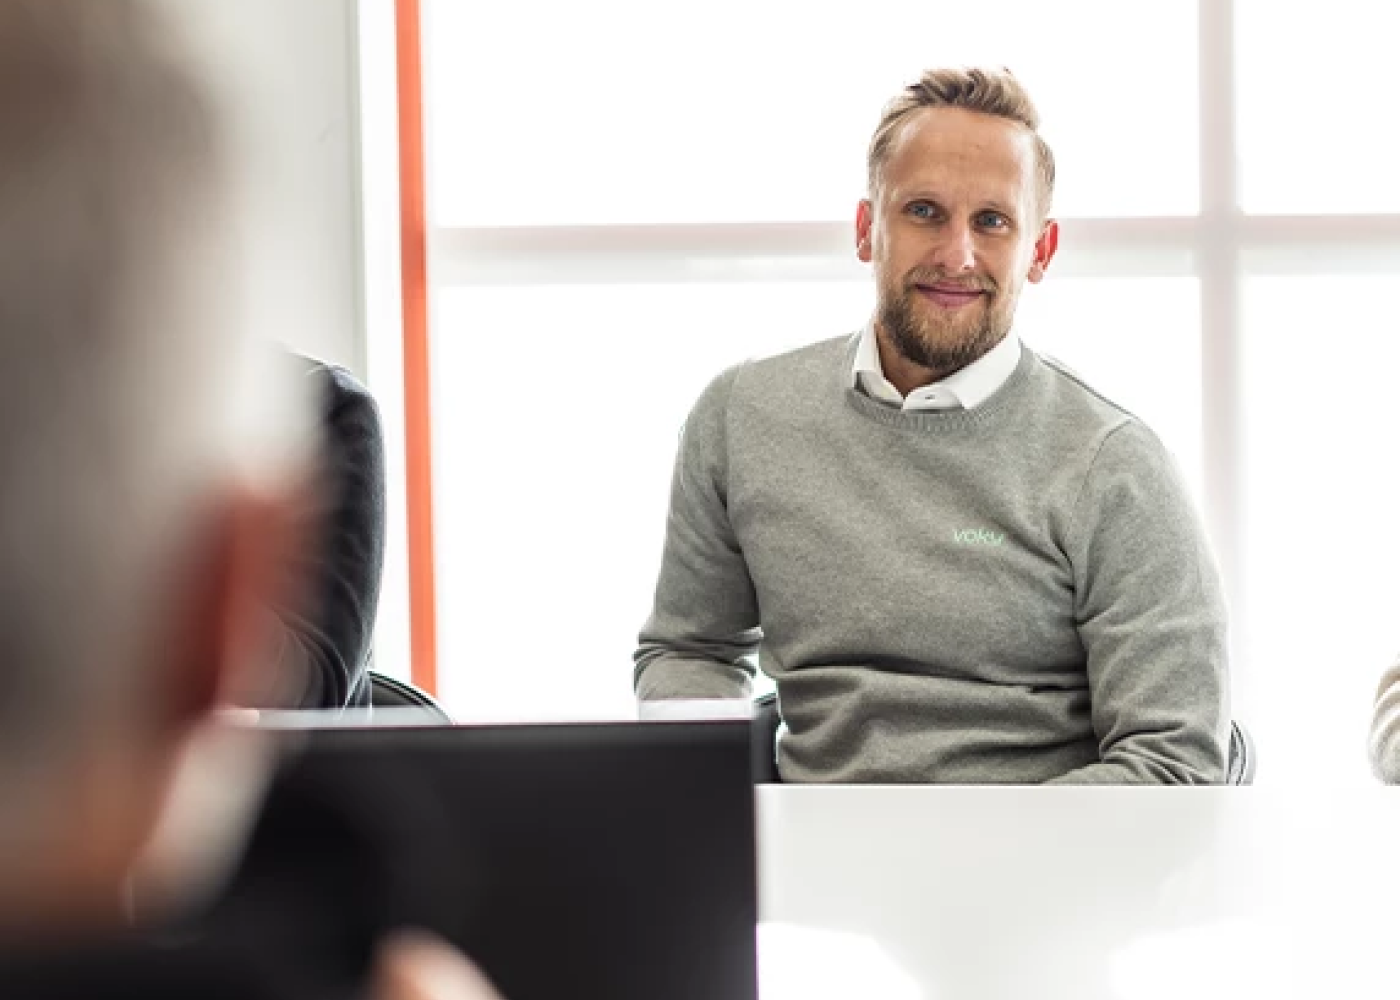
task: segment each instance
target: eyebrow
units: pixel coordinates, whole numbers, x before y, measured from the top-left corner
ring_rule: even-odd
[[[985,203],[985,208],[978,211],[993,210],[1005,216],[1010,219],[1015,219],[1019,217],[1015,209],[1003,205],[999,202],[991,199]]]
[[[896,201],[901,204],[907,204],[918,201],[927,201],[946,209],[943,200],[929,192],[916,188],[906,193],[896,191]],[[1010,219],[1015,220],[1019,218],[1018,212],[998,199],[987,199],[975,210],[979,212],[990,210],[995,211]]]

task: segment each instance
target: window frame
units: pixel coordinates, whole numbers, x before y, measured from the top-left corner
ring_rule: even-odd
[[[1242,290],[1246,280],[1260,275],[1400,272],[1400,214],[1338,215],[1249,215],[1240,206],[1236,101],[1235,0],[1198,0],[1199,213],[1173,217],[1065,218],[1053,274],[1074,277],[1192,277],[1199,281],[1204,518],[1218,558],[1232,612],[1232,644],[1237,712],[1247,713],[1253,672],[1249,661],[1251,618],[1240,537],[1244,517],[1241,402]],[[850,221],[537,227],[436,227],[426,215],[419,231],[404,234],[425,241],[427,266],[420,275],[405,274],[405,296],[420,295],[431,305],[434,289],[465,285],[528,285],[561,281],[611,283],[851,279],[863,270],[854,257]],[[431,452],[425,331],[404,330],[405,359],[412,353],[423,366],[404,381],[409,451]],[[410,546],[418,571],[431,579],[431,477],[420,472],[408,482]],[[414,591],[410,609],[415,637],[436,627],[430,587]],[[415,677],[435,678],[435,661],[419,674],[420,651],[415,641]],[[400,18],[418,11],[418,0],[397,0]],[[427,141],[431,143],[432,94],[425,94]],[[412,182],[420,195],[425,188],[421,161]]]

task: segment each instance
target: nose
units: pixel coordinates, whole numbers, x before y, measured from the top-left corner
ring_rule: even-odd
[[[975,267],[973,235],[969,226],[965,224],[956,224],[945,227],[932,251],[930,263],[946,274],[951,275],[971,273]]]

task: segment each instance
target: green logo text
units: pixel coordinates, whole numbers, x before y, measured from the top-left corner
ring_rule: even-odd
[[[956,544],[998,547],[1002,545],[1005,537],[1004,533],[1000,533],[984,529],[972,529],[954,530],[953,539]]]

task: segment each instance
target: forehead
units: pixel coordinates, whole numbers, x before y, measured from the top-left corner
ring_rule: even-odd
[[[1013,202],[1033,194],[1035,175],[1035,151],[1031,132],[1017,122],[960,108],[924,108],[908,116],[897,129],[881,175],[886,192],[906,192],[913,188],[928,188],[982,198]]]

